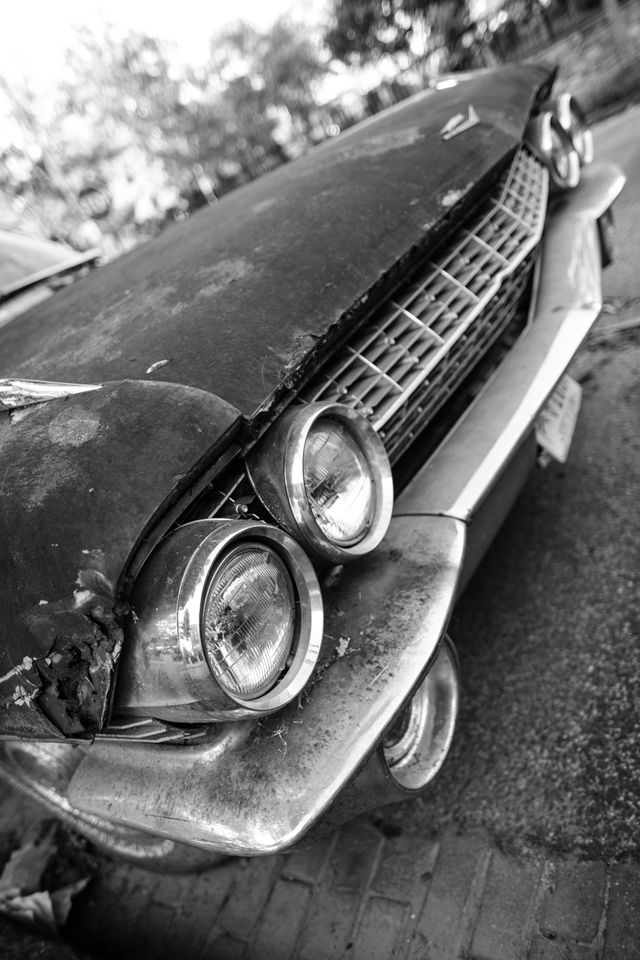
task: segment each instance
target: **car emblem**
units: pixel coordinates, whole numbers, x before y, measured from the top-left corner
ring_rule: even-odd
[[[475,126],[481,121],[472,105],[468,106],[468,115],[466,119],[463,113],[457,114],[449,120],[441,130],[442,139],[446,141]]]

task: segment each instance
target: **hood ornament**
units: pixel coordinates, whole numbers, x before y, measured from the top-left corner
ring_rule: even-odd
[[[443,140],[446,141],[466,131],[479,124],[480,120],[473,106],[469,104],[467,117],[462,113],[457,114],[450,119],[440,131]]]

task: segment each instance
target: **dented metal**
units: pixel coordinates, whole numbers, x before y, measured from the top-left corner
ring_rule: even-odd
[[[334,571],[322,582],[326,623],[320,663],[309,685],[296,701],[270,719],[225,725],[208,743],[191,746],[95,743],[74,775],[69,790],[70,801],[83,810],[162,835],[231,853],[270,853],[287,846],[303,835],[330,805],[378,743],[434,657],[449,616],[463,560],[465,525],[446,518],[396,519],[380,547],[357,564]]]
[[[100,730],[108,714],[114,671],[122,639],[122,578],[131,557],[150,550],[163,532],[163,524],[180,498],[188,500],[199,489],[200,475],[230,443],[240,415],[214,395],[173,384],[128,381],[34,405],[29,416],[16,422],[0,414],[0,563],[2,578],[0,633],[0,676],[9,678],[0,684],[0,736],[91,736]],[[18,676],[10,673],[27,658],[31,665]]]

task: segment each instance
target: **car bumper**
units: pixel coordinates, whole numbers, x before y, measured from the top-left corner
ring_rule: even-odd
[[[580,188],[560,200],[548,218],[543,243],[536,308],[529,327],[458,425],[397,500],[393,520],[383,545],[357,565],[327,576],[323,585],[326,625],[321,662],[313,683],[297,701],[273,717],[221,726],[209,742],[190,746],[96,742],[75,772],[69,788],[69,801],[82,810],[164,836],[235,854],[265,854],[286,848],[302,837],[343,791],[368,757],[374,757],[354,783],[377,803],[401,794],[380,763],[379,741],[436,656],[453,605],[469,573],[515,497],[535,452],[533,434],[536,417],[581,344],[601,309],[601,255],[597,223],[622,188],[625,179],[614,165],[596,165],[586,170]],[[353,806],[363,805],[362,797],[353,797]]]

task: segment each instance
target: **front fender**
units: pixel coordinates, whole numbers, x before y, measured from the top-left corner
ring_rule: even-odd
[[[118,618],[119,581],[133,554],[147,538],[157,536],[161,520],[171,516],[171,505],[188,498],[206,469],[227,445],[241,417],[237,410],[211,393],[167,382],[125,381],[103,385],[101,389],[40,403],[24,409],[0,412],[0,735],[47,737],[93,735],[104,723],[121,636]]]
[[[195,746],[96,741],[75,773],[68,792],[71,803],[82,810],[160,835],[235,854],[266,854],[288,847],[308,831],[370,755],[433,659],[448,622],[464,555],[465,525],[446,517],[395,518],[382,545],[359,563],[330,575],[323,585],[326,623],[321,659],[312,684],[282,712],[260,721],[220,725],[209,742]]]

